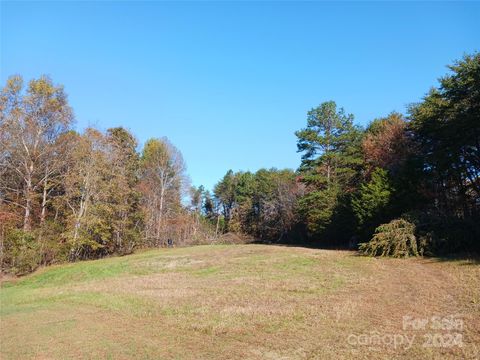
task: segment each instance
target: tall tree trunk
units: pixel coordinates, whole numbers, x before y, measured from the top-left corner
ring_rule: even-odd
[[[157,241],[160,240],[160,234],[162,226],[163,215],[164,199],[164,195],[165,191],[164,186],[162,186],[160,194],[159,214],[159,216],[157,226]]]
[[[32,198],[31,200],[32,194],[32,188],[31,179],[32,178],[28,177],[26,182],[25,197],[25,210],[24,217],[23,230],[28,231],[31,229],[31,216]]]
[[[219,221],[220,217],[218,213],[217,216],[216,227],[215,234],[216,238],[218,235],[219,225]]]
[[[43,188],[41,210],[40,224],[43,225],[45,221],[46,215],[47,196],[48,195],[47,188],[47,179],[45,179],[43,184]]]

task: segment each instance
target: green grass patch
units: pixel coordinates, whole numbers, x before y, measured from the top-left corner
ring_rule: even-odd
[[[332,353],[331,344],[335,344],[334,354],[344,358],[351,358],[346,340],[348,334],[376,329],[384,331],[401,330],[401,320],[392,319],[392,315],[410,313],[417,303],[431,304],[431,310],[422,310],[419,316],[429,317],[433,311],[451,312],[450,306],[440,299],[454,295],[467,324],[474,329],[476,317],[472,314],[478,296],[478,266],[458,263],[409,259],[405,260],[377,259],[355,256],[352,252],[255,245],[217,245],[186,248],[142,251],[134,255],[53,266],[19,279],[2,284],[0,291],[1,346],[0,359],[47,358],[51,359],[130,358],[219,358],[297,358],[299,345],[306,351],[302,358],[329,358]],[[448,289],[440,286],[447,277],[450,281]],[[476,334],[469,332],[466,342]],[[424,278],[417,275],[424,272],[429,275]],[[359,352],[360,357],[371,355]]]

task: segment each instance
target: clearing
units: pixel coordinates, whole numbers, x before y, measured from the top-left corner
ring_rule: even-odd
[[[0,293],[0,359],[305,359],[478,358],[480,353],[480,266],[473,261],[445,261],[438,259],[377,259],[358,256],[353,252],[264,245],[214,245],[186,248],[150,250],[127,256],[44,268],[31,275],[12,281],[4,281]]]

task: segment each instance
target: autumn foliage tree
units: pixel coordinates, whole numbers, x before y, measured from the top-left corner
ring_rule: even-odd
[[[47,77],[31,80],[26,89],[20,76],[12,76],[0,94],[0,199],[1,229],[0,246],[2,269],[19,273],[29,272],[41,264],[99,257],[111,254],[126,254],[141,246],[161,246],[171,236],[181,244],[190,243],[193,234],[196,241],[202,241],[201,237],[208,235],[199,219],[198,208],[194,211],[183,205],[181,200],[186,186],[185,167],[181,153],[165,138],[148,140],[141,154],[137,150],[137,141],[129,131],[120,127],[108,129],[106,133],[90,127],[81,133],[72,130],[73,114],[62,86],[56,85]]]
[[[409,137],[407,130],[407,122],[401,114],[394,112],[389,115],[385,118],[376,119],[370,123],[365,132],[362,142],[362,150],[364,158],[366,173],[367,177],[376,168],[380,168],[385,169],[392,173],[397,173],[406,160],[409,154],[412,150],[413,143]]]
[[[7,84],[2,90],[0,98],[0,128],[1,140],[0,149],[3,168],[0,185],[2,196],[2,201],[23,209],[23,229],[27,231],[32,229],[32,223],[38,219],[44,223],[50,194],[57,184],[55,180],[63,164],[63,153],[66,149],[64,143],[59,140],[61,135],[70,129],[73,118],[73,114],[62,86],[55,86],[48,77],[43,77],[30,81],[25,90],[23,79],[19,76],[13,76],[7,80]]]
[[[141,156],[140,169],[141,174],[139,188],[143,195],[143,199],[142,204],[145,216],[145,237],[150,243],[158,245],[166,243],[168,235],[166,229],[169,222],[181,209],[181,196],[186,184],[185,173],[185,165],[181,153],[166,138],[161,139],[150,139],[145,145]]]

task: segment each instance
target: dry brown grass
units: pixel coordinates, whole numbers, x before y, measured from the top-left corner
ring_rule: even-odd
[[[469,261],[446,262],[433,259],[375,259],[356,256],[353,252],[256,245],[230,245],[149,251],[130,256],[49,268],[18,281],[4,283],[1,292],[1,359],[99,359],[305,359],[478,358],[480,339],[480,267]],[[463,346],[424,348],[423,337],[427,333],[450,332],[427,329],[415,331],[402,329],[403,315],[419,318],[458,315],[466,325],[462,331]],[[407,349],[384,344],[374,347],[349,344],[349,335],[369,334],[373,331],[383,334],[404,334],[416,336],[413,346]]]

